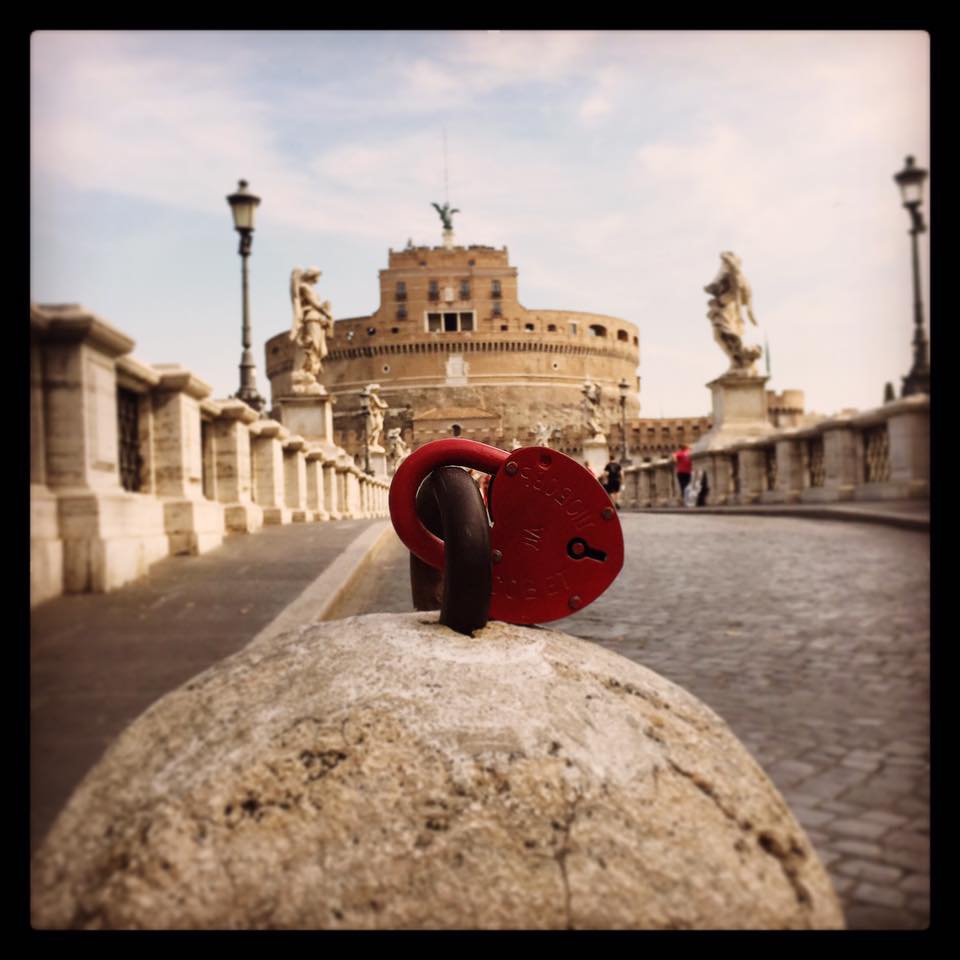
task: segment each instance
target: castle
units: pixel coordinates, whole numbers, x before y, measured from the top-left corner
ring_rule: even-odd
[[[439,247],[409,245],[401,251],[388,250],[388,267],[379,272],[380,305],[370,316],[336,319],[320,379],[334,402],[333,441],[354,458],[362,454],[364,439],[361,393],[367,384],[380,383],[380,395],[389,407],[384,418],[388,427],[399,427],[410,449],[437,438],[458,435],[508,449],[515,443],[533,445],[538,422],[555,430],[551,443],[560,446],[560,438],[580,438],[582,431],[582,389],[587,378],[601,387],[601,415],[615,436],[621,417],[620,395],[625,394],[625,416],[631,420],[639,415],[638,383],[639,345],[638,327],[624,320],[599,314],[553,309],[527,309],[518,300],[518,269],[509,262],[508,251],[487,246],[454,246],[451,241]],[[274,401],[291,393],[295,345],[284,332],[266,342],[266,368]]]

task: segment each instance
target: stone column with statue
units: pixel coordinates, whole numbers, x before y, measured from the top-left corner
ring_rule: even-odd
[[[332,307],[329,301],[321,301],[314,288],[322,273],[317,267],[295,268],[291,271],[289,287],[292,311],[292,325],[288,336],[294,345],[291,374],[283,377],[279,395],[274,398],[280,421],[291,433],[303,437],[311,449],[323,449],[326,458],[338,461],[347,459],[345,451],[334,443],[332,407],[333,400],[319,379],[328,350],[327,340],[333,335]]]
[[[584,422],[584,430],[582,448],[584,461],[590,470],[598,477],[602,474],[609,460],[609,451],[604,429],[604,418],[602,408],[602,388],[588,377],[582,387],[582,407]]]
[[[384,415],[389,405],[379,397],[380,384],[376,383],[366,385],[361,395],[362,407],[365,417],[365,445],[368,462],[367,468],[372,475],[385,479],[387,475],[387,460],[386,451],[381,442],[384,425]]]
[[[719,377],[709,383],[713,401],[713,428],[695,443],[693,453],[701,453],[727,446],[734,442],[762,437],[775,430],[768,420],[766,391],[765,386],[768,378],[757,373],[756,364],[763,352],[761,346],[745,344],[745,316],[756,327],[757,321],[753,313],[752,290],[743,272],[740,259],[731,251],[720,253],[721,265],[716,277],[703,289],[709,294],[707,316],[711,323],[715,340],[730,361],[728,369]]]

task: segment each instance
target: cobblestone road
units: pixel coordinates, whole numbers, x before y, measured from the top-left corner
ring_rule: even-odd
[[[583,612],[550,626],[598,643],[644,665],[691,691],[722,716],[755,756],[784,795],[829,870],[852,929],[919,929],[929,924],[929,536],[924,533],[875,525],[787,518],[623,514],[627,554],[624,571],[606,594]],[[384,556],[382,576],[370,578],[348,613],[410,609],[406,551],[399,542]]]

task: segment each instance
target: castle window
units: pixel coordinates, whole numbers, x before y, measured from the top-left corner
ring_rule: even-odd
[[[503,332],[508,331],[509,328],[507,324],[502,324],[499,329]]]
[[[468,280],[464,280],[460,282],[459,296],[460,300],[470,300],[470,285]]]
[[[606,329],[603,325],[597,324],[591,324],[588,329],[588,335],[596,337],[606,337],[607,333]]]
[[[524,330],[530,332],[535,332],[535,325],[529,322],[525,323]]]
[[[575,322],[571,322],[569,326],[570,328],[570,333],[575,335],[578,331],[578,324]]]
[[[557,328],[556,324],[548,324],[547,329],[548,332],[557,332]]]
[[[501,298],[502,294],[501,288],[501,284],[499,280],[492,280],[491,285],[491,298],[496,299]]]
[[[494,317],[498,317],[502,316],[502,305],[498,302],[493,302],[491,309],[491,315]]]
[[[425,328],[427,332],[452,332],[473,331],[475,327],[475,316],[473,311],[452,311],[441,313],[426,313]]]
[[[437,281],[429,281],[428,292],[428,300],[433,301],[439,300],[439,289]]]
[[[400,305],[402,306],[398,306],[396,316],[398,320],[402,320],[407,318],[407,311],[405,305]]]
[[[366,327],[366,332],[368,336],[372,336],[376,334],[376,327]]]
[[[620,329],[617,333],[617,339],[620,341],[628,342],[629,336],[626,331]]]
[[[406,300],[407,294],[405,282],[399,280],[396,284],[396,291],[395,296],[398,301]]]
[[[394,334],[398,334],[400,331],[399,327],[395,326],[391,328],[391,333]]]
[[[635,336],[633,338],[633,344],[634,346],[638,346],[638,338],[639,337]]]

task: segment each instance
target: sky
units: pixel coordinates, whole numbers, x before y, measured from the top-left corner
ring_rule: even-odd
[[[718,273],[720,251],[736,251],[752,289],[758,328],[748,326],[747,341],[769,346],[770,390],[803,389],[808,412],[878,407],[888,380],[898,389],[912,362],[913,298],[908,216],[893,178],[908,154],[930,169],[929,36],[920,31],[418,31],[123,31],[35,32],[31,38],[31,301],[81,304],[137,342],[132,355],[146,363],[181,363],[224,398],[238,390],[241,346],[240,260],[227,198],[242,177],[260,199],[250,265],[250,305],[258,388],[268,396],[263,343],[290,326],[289,275],[294,267],[318,266],[324,273],[316,289],[340,318],[368,315],[378,307],[378,275],[390,248],[441,243],[441,224],[431,202],[451,202],[457,243],[507,247],[519,275],[519,302],[529,309],[583,310],[624,318],[640,328],[641,416],[706,416],[712,407],[707,383],[727,369],[727,359],[712,338],[704,286]],[[920,240],[922,286],[929,333],[929,230]],[[932,177],[926,183],[925,211],[928,224]]]

